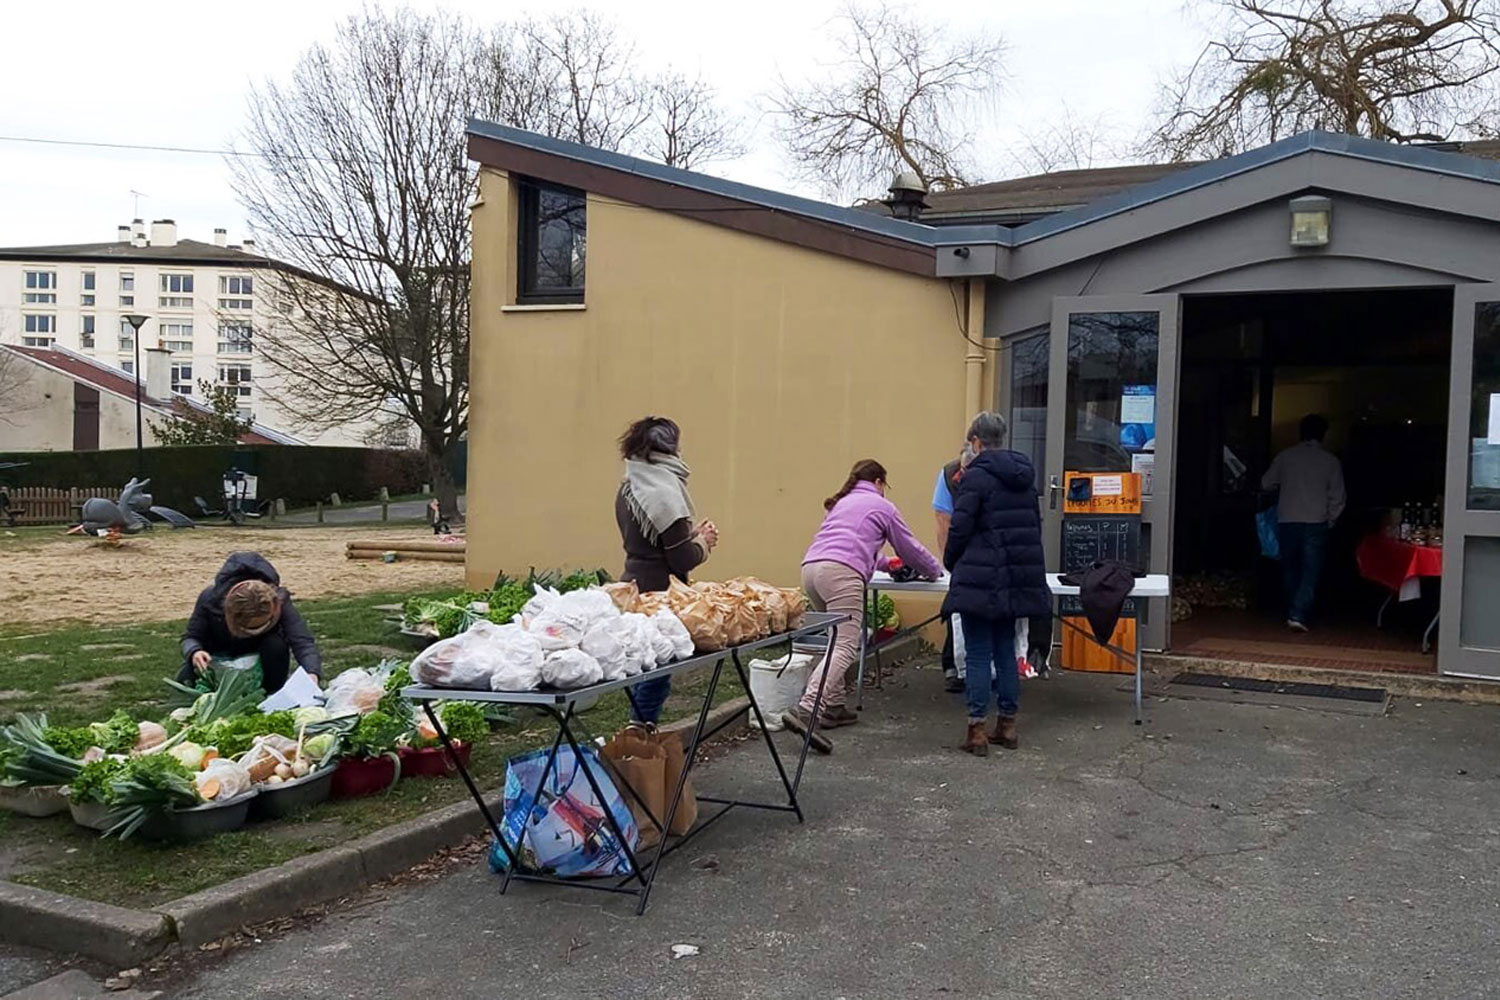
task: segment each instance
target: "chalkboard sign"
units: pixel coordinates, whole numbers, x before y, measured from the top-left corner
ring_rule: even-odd
[[[1063,518],[1062,573],[1083,572],[1096,562],[1117,561],[1136,571],[1140,569],[1140,515],[1070,515]]]

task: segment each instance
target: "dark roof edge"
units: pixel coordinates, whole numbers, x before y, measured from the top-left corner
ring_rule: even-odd
[[[483,164],[534,174],[543,180],[568,183],[563,177],[524,168],[525,157],[498,154],[500,148],[531,152],[535,166],[566,162],[585,169],[561,172],[576,178],[571,186],[631,201],[631,195],[598,189],[586,180],[598,181],[605,173],[634,179],[633,195],[672,188],[698,197],[643,198],[637,203],[825,250],[838,240],[806,238],[810,227],[842,231],[848,237],[885,246],[884,252],[872,255],[838,248],[836,252],[915,273],[913,253],[929,260],[938,248],[975,243],[1014,248],[1309,152],[1320,152],[1491,183],[1500,183],[1500,161],[1429,148],[1401,145],[1357,136],[1319,131],[1305,132],[1247,152],[1193,166],[1066,211],[1014,227],[992,223],[933,226],[897,220],[858,209],[843,208],[476,119],[469,120],[470,157]],[[750,224],[747,211],[759,208],[804,226]],[[736,215],[732,206],[747,210]]]
[[[0,260],[17,261],[67,262],[148,266],[165,265],[211,267],[218,267],[224,270],[267,268],[294,272],[298,270],[295,266],[268,257],[248,256],[240,261],[229,258],[182,256],[136,257],[103,254],[47,252],[45,248],[36,248],[42,252],[35,252],[30,248],[0,248]]]
[[[486,165],[728,227],[927,276],[935,276],[931,263],[935,241],[934,227],[882,217],[860,209],[845,208],[705,175],[475,119],[468,124],[469,158]]]
[[[1500,183],[1500,162],[1464,154],[1396,144],[1347,134],[1309,131],[1233,156],[1196,165],[1062,213],[1016,227],[1002,245],[1016,246],[1050,236],[1211,184],[1305,153],[1320,152],[1491,183]]]

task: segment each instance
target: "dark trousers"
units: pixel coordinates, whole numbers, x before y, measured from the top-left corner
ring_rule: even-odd
[[[288,645],[279,631],[273,631],[255,639],[235,641],[231,650],[209,650],[211,655],[227,658],[233,658],[253,654],[259,655],[262,674],[262,688],[268,694],[276,693],[285,683],[290,673],[291,654]],[[190,660],[186,660],[176,677],[180,683],[191,685],[197,676]]]
[[[1278,537],[1283,574],[1283,584],[1289,620],[1308,625],[1314,606],[1317,588],[1325,560],[1329,526],[1323,523],[1281,523],[1278,527]]]
[[[1020,686],[1016,650],[1016,619],[986,619],[966,614],[959,617],[966,648],[966,699],[970,720],[984,720],[991,702],[995,704],[1001,717],[1013,717],[1017,714]]]
[[[632,721],[656,724],[659,720],[662,709],[672,690],[672,679],[669,675],[646,680],[627,689],[632,707]]]

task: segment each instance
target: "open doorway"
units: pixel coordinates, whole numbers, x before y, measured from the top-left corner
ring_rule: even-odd
[[[1360,574],[1356,553],[1363,541],[1386,530],[1394,511],[1418,509],[1424,518],[1439,500],[1444,476],[1453,289],[1307,292],[1186,297],[1183,302],[1173,558],[1174,592],[1172,651],[1190,655],[1325,667],[1434,672],[1435,656],[1422,651],[1424,634],[1436,611],[1437,579],[1423,581],[1415,598],[1381,608],[1390,592]],[[1348,508],[1330,535],[1312,631],[1304,636],[1287,630],[1279,563],[1261,556],[1254,516],[1266,502],[1260,480],[1275,453],[1298,442],[1298,423],[1308,413],[1319,413],[1331,423],[1326,446],[1342,460]]]

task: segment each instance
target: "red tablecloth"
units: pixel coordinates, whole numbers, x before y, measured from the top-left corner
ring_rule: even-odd
[[[1356,551],[1356,562],[1361,576],[1400,594],[1406,582],[1422,577],[1439,577],[1442,573],[1442,549],[1438,547],[1422,546],[1383,535],[1371,535],[1362,540]]]

